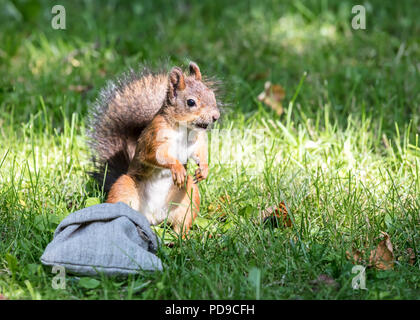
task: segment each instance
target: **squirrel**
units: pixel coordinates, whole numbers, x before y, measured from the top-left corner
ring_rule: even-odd
[[[196,63],[190,61],[188,74],[178,67],[173,67],[169,74],[145,72],[138,74],[132,72],[115,82],[111,82],[100,92],[100,96],[89,112],[88,144],[93,151],[93,162],[95,170],[91,174],[107,194],[106,203],[123,202],[144,215],[151,225],[157,225],[166,219],[178,234],[187,233],[199,211],[200,199],[198,182],[207,178],[209,171],[207,155],[207,128],[221,117],[215,95],[214,82],[203,80],[200,69]],[[197,165],[194,176],[187,175],[187,159],[192,159]]]

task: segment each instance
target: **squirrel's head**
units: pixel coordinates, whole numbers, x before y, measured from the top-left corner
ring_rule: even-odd
[[[189,74],[184,74],[182,70],[178,67],[174,67],[171,71],[168,78],[168,82],[167,101],[168,111],[177,122],[186,122],[188,126],[205,129],[214,122],[218,120],[220,116],[220,112],[216,102],[215,94],[202,80],[200,69],[196,63],[190,61],[189,68]]]

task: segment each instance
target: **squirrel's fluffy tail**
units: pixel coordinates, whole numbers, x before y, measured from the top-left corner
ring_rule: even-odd
[[[101,119],[101,122],[96,123],[88,133],[89,141],[88,143],[94,152],[92,159],[94,170],[90,174],[103,189],[107,193],[116,180],[122,175],[127,173],[130,162],[134,154],[137,139],[141,132],[140,128],[129,128],[127,127],[123,130],[119,131],[116,121],[118,119]],[[111,126],[114,130],[109,130]]]
[[[107,86],[101,90],[98,99],[89,110],[87,129],[88,144],[93,154],[92,160],[94,169],[91,175],[103,189],[107,193],[118,178],[127,172],[130,163],[134,155],[138,137],[162,106],[167,96],[168,82],[167,72],[153,72],[144,66],[139,73],[131,70],[123,75],[113,82],[108,82]],[[206,85],[217,91],[217,82],[206,80]],[[162,64],[162,69],[166,64]]]
[[[129,85],[137,81],[143,74],[141,74],[131,71],[125,74],[114,82],[109,82],[106,87],[102,89],[97,100],[89,109],[87,131],[88,145],[93,153],[92,158],[94,169],[90,174],[103,189],[107,193],[115,181],[123,174],[127,173],[128,168],[131,160],[134,155],[137,139],[144,128],[148,119],[140,110],[133,109],[130,99],[123,94],[123,90]],[[123,97],[120,101],[116,102],[116,96]]]
[[[98,157],[94,156],[92,160],[94,165],[94,170],[89,173],[103,189],[104,193],[108,193],[115,181],[123,174],[127,173],[131,158],[127,151],[128,149],[127,147],[123,147],[119,150],[115,150],[118,151],[111,157],[105,160]],[[125,143],[121,140],[121,144]]]

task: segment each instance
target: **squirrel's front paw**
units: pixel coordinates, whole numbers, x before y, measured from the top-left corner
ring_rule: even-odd
[[[200,167],[196,169],[194,177],[194,183],[196,183],[203,180],[207,178],[209,170],[207,164],[202,164],[199,166]]]
[[[181,188],[184,184],[186,176],[186,172],[187,173],[185,168],[181,163],[177,161],[177,163],[171,167],[172,177],[175,185],[179,188]]]

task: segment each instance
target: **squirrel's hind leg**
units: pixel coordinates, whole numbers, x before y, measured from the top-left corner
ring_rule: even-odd
[[[168,222],[172,224],[175,232],[179,235],[182,233],[183,238],[187,234],[191,226],[193,221],[196,217],[199,211],[200,199],[199,190],[197,184],[194,183],[192,176],[188,175],[186,185],[187,186],[180,189],[175,186],[173,186],[168,199],[169,206],[169,211]]]
[[[122,202],[128,205],[135,210],[139,210],[140,204],[139,193],[135,182],[133,178],[126,174],[120,176],[117,180],[112,186],[108,194],[107,198],[106,203],[113,203]]]

